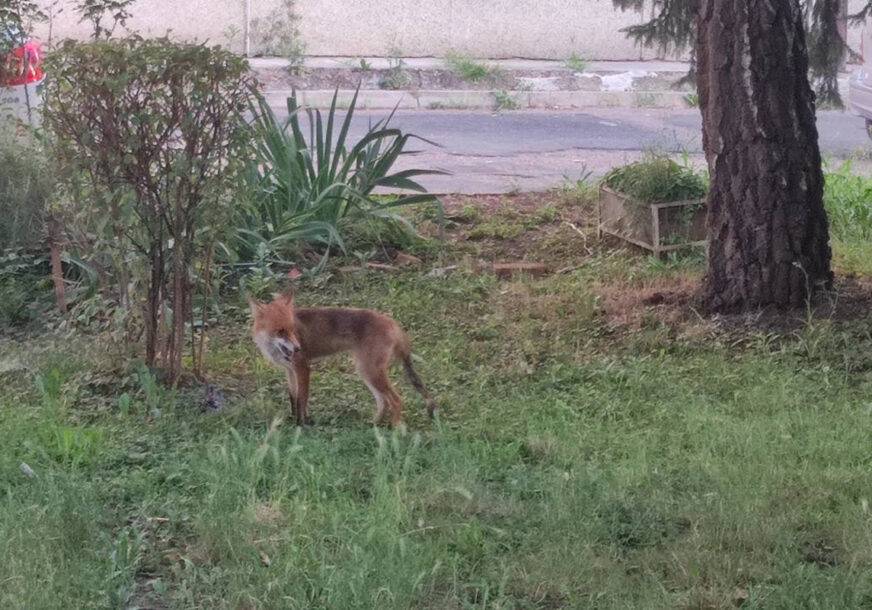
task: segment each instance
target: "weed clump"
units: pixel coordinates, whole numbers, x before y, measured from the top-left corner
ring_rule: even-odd
[[[608,187],[634,199],[648,203],[661,203],[675,201],[691,200],[703,198],[707,192],[707,183],[703,176],[686,165],[682,165],[663,155],[652,154],[640,161],[612,169],[604,177],[602,183]]]

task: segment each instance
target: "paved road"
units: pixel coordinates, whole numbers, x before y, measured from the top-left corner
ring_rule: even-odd
[[[517,189],[536,190],[556,186],[567,179],[574,180],[586,173],[601,174],[615,165],[637,158],[647,149],[665,150],[677,154],[686,153],[692,162],[702,165],[699,112],[695,110],[593,108],[582,111],[518,111],[499,114],[477,111],[409,111],[396,113],[392,125],[441,144],[441,149],[423,144],[416,146],[422,153],[404,160],[403,167],[435,167],[452,172],[452,176],[428,178],[422,182],[434,192],[495,193]],[[847,112],[821,111],[818,116],[821,147],[827,157],[843,157],[862,151],[869,153],[872,149],[862,119]],[[384,117],[385,112],[356,113],[351,132],[352,137],[362,135],[369,121]]]

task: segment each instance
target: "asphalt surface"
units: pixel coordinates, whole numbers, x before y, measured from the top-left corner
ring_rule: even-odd
[[[693,163],[703,165],[699,110],[593,108],[582,111],[516,111],[497,114],[479,111],[397,111],[390,125],[438,143],[438,147],[422,142],[415,143],[413,147],[421,152],[402,161],[401,167],[437,168],[451,172],[450,176],[429,177],[421,181],[433,192],[493,193],[517,190],[538,190],[552,187],[588,174],[598,175],[619,164],[638,158],[646,150],[655,149],[685,156]],[[821,148],[826,158],[867,157],[872,150],[862,119],[848,112],[822,111],[817,114]],[[364,134],[370,122],[385,117],[387,112],[356,112],[349,137],[357,138]]]

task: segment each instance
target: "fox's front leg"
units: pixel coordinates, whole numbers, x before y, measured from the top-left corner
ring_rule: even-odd
[[[296,422],[298,426],[302,426],[310,422],[308,415],[308,399],[310,368],[307,361],[300,357],[294,359],[293,374],[296,381],[295,391],[296,405]]]
[[[296,419],[298,408],[298,395],[296,377],[293,368],[285,368],[289,396],[291,409],[290,407],[291,416]]]

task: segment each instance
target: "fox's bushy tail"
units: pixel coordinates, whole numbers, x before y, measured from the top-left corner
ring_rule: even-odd
[[[399,354],[405,373],[411,384],[423,397],[426,403],[428,416],[433,420],[436,406],[434,401],[426,389],[417,373],[414,369],[411,356],[411,350],[410,345],[407,339],[401,348]]]

